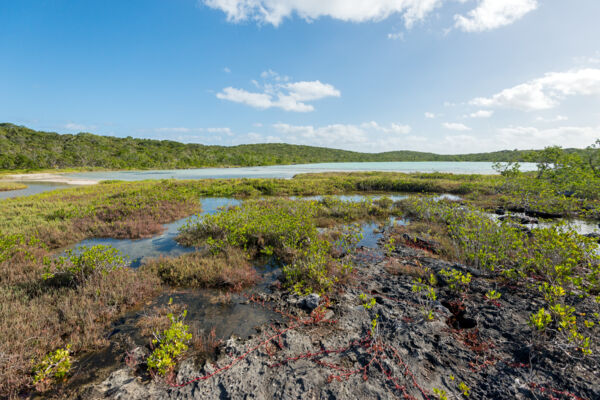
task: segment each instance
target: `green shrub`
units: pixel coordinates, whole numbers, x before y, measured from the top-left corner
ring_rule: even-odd
[[[231,207],[216,214],[199,216],[183,227],[178,240],[187,245],[206,245],[215,255],[233,247],[241,248],[252,256],[259,254],[274,255],[287,264],[283,268],[285,283],[299,293],[326,292],[350,272],[352,267],[345,259],[334,258],[331,253],[350,252],[361,237],[360,228],[355,225],[345,225],[330,233],[329,240],[319,233],[316,223],[316,218],[331,217],[347,221],[363,217],[369,213],[362,203],[346,202],[330,198],[326,198],[320,201],[279,199],[263,200],[249,200],[238,206]]]
[[[127,266],[126,260],[121,256],[119,251],[110,246],[98,245],[90,248],[83,246],[76,250],[70,249],[66,251],[66,256],[59,257],[53,260],[49,259],[45,259],[46,271],[43,276],[44,280],[63,278],[77,286],[81,284],[95,274],[105,274],[113,270]]]
[[[187,351],[192,338],[192,334],[188,332],[189,327],[183,323],[188,311],[184,310],[180,315],[176,317],[171,313],[167,315],[171,323],[170,327],[161,333],[155,333],[155,339],[151,340],[154,349],[147,360],[147,364],[150,371],[164,377],[173,371],[181,355]]]
[[[440,275],[444,277],[448,284],[451,290],[457,292],[462,292],[466,291],[471,281],[472,276],[469,272],[466,275],[459,271],[451,268],[440,271]]]
[[[39,388],[45,388],[53,381],[58,382],[64,380],[71,369],[72,361],[70,354],[71,345],[67,345],[64,349],[58,349],[53,352],[48,353],[41,362],[36,365],[33,369],[33,383]]]

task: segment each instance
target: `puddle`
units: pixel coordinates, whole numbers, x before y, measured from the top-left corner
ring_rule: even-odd
[[[457,201],[461,201],[462,199],[460,196],[451,194],[444,194],[434,197],[434,200],[438,201],[442,200]]]
[[[383,234],[381,227],[382,224],[378,222],[370,222],[362,225],[362,232],[363,238],[357,243],[357,247],[363,247],[367,248],[374,249],[378,248],[378,242],[381,238]],[[387,224],[394,224],[403,226],[408,224],[407,220],[394,217],[390,217]]]
[[[335,198],[343,201],[356,202],[360,202],[369,199],[375,200],[386,197],[391,199],[393,201],[397,201],[405,199],[409,197],[408,195],[391,194],[369,195],[356,194],[354,195],[326,195],[304,196],[290,196],[289,198],[292,200],[300,199],[298,200],[314,200],[319,201],[325,198]]]
[[[160,235],[145,239],[139,239],[135,240],[125,239],[97,238],[84,240],[70,248],[76,249],[82,246],[90,247],[100,245],[111,246],[119,251],[123,256],[127,256],[131,262],[130,266],[136,268],[140,266],[145,259],[161,256],[169,256],[171,257],[195,251],[196,249],[192,247],[185,247],[178,244],[175,240],[178,235],[180,229],[191,217],[187,217],[165,225],[165,231]],[[239,204],[239,200],[228,198],[201,198],[202,210],[202,214],[213,214],[217,212],[219,208]]]
[[[99,351],[86,354],[77,360],[75,372],[69,382],[69,386],[75,388],[105,379],[109,373],[123,366],[126,353],[137,347],[148,347],[151,338],[142,336],[139,322],[146,315],[150,315],[155,307],[166,306],[171,298],[174,305],[183,305],[187,311],[185,322],[190,328],[190,332],[194,335],[210,333],[214,329],[217,340],[226,340],[233,335],[245,339],[260,332],[261,327],[282,320],[281,316],[267,308],[259,306],[249,301],[241,294],[228,294],[215,289],[186,289],[182,290],[170,290],[163,293],[141,309],[129,313],[114,322],[107,332],[108,346]],[[263,280],[253,289],[268,293],[270,284],[274,282],[279,273],[279,265],[271,260],[256,267]]]
[[[600,234],[600,228],[597,222],[575,219],[570,220],[561,218],[553,220],[541,220],[533,218],[539,222],[537,223],[518,224],[516,220],[514,223],[532,230],[536,228],[548,228],[556,225],[560,223],[565,223],[564,227],[572,229],[581,235],[585,235],[595,233]],[[528,219],[533,219],[522,213],[516,213],[514,212],[505,214],[505,216],[509,215],[514,216],[517,220],[521,218]],[[502,216],[498,215],[494,213],[485,213],[497,222]]]

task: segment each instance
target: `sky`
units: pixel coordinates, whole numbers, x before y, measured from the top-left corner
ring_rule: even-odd
[[[451,154],[538,148],[553,145],[584,148],[600,137],[600,0],[105,0],[0,0],[0,121],[58,133],[90,132],[103,135],[174,140],[189,143],[228,145],[281,142],[368,152],[412,150]]]

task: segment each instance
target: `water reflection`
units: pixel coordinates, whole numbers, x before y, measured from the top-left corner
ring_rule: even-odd
[[[122,255],[127,256],[131,262],[131,267],[138,268],[145,259],[163,256],[177,256],[197,250],[192,247],[185,247],[178,244],[175,240],[178,235],[179,230],[192,217],[188,217],[166,225],[163,233],[157,236],[145,239],[139,239],[135,240],[127,239],[97,238],[87,239],[71,247],[76,249],[82,246],[89,247],[99,245],[111,246],[120,251]],[[228,198],[201,198],[202,210],[202,214],[214,214],[222,207],[240,204],[239,200]]]

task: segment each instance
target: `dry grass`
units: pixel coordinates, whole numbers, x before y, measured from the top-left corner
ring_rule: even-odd
[[[168,318],[168,314],[173,313],[171,314],[178,315],[182,313],[185,307],[181,304],[176,303],[167,305],[156,306],[146,313],[137,321],[136,325],[140,330],[140,335],[147,337],[152,337],[153,333],[160,332],[167,330],[171,323]]]
[[[216,337],[216,332],[214,328],[210,332],[206,332],[198,329],[193,329],[192,347],[194,351],[198,356],[203,357],[208,357],[214,354],[217,348],[221,345],[222,341]]]
[[[255,284],[258,280],[258,275],[241,249],[231,248],[215,255],[209,252],[198,252],[187,254],[177,257],[161,257],[147,262],[141,269],[156,275],[166,284],[177,287],[223,288],[224,287],[238,289]]]
[[[11,249],[0,252],[0,344],[0,398],[12,398],[23,395],[32,390],[31,368],[47,353],[71,343],[73,353],[95,349],[105,345],[105,330],[112,320],[122,313],[157,293],[161,284],[155,276],[128,269],[119,269],[103,274],[97,274],[78,287],[55,287],[47,284],[42,278],[44,267],[42,259],[50,254],[37,246],[27,243],[14,244]]]
[[[150,339],[153,338],[155,333],[165,331],[172,324],[168,317],[168,314],[178,315],[182,313],[185,307],[181,304],[174,303],[166,305],[154,307],[151,311],[142,316],[136,325],[140,330],[141,335]],[[206,358],[214,354],[216,350],[222,341],[216,337],[216,332],[214,328],[211,331],[207,332],[199,328],[191,322],[192,342],[192,349],[197,356]]]
[[[416,278],[424,278],[427,274],[427,270],[423,267],[419,265],[413,264],[395,259],[391,259],[385,267],[384,266],[385,271],[393,275],[405,275],[410,276]]]
[[[443,225],[433,223],[416,221],[412,221],[407,225],[399,225],[394,227],[391,232],[390,237],[394,239],[396,243],[403,243],[408,246],[420,248],[427,251],[433,256],[437,255],[452,258],[454,251],[454,247]],[[407,240],[404,234],[408,234],[413,240]],[[413,242],[416,238],[417,242]]]

